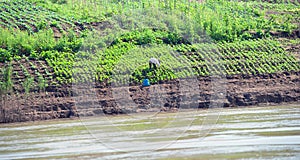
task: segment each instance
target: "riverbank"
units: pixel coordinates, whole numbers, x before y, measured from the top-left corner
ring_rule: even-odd
[[[175,112],[179,109],[186,109],[209,108],[211,104],[218,105],[218,107],[231,107],[244,106],[267,105],[276,105],[294,103],[300,103],[300,72],[283,72],[285,73],[270,74],[254,76],[237,75],[224,77],[221,81],[224,88],[225,86],[226,95],[222,97],[215,97],[215,93],[213,89],[214,80],[210,77],[206,77],[198,78],[199,89],[194,92],[184,93],[181,89],[178,80],[164,82],[160,84],[153,85],[149,88],[143,88],[139,86],[129,86],[124,89],[127,93],[121,98],[112,93],[116,91],[109,86],[97,85],[91,88],[88,86],[83,86],[75,88],[71,86],[56,87],[52,86],[46,87],[46,92],[40,93],[35,92],[28,95],[23,94],[15,95],[10,95],[2,104],[7,107],[3,107],[0,113],[1,123],[16,122],[33,121],[63,118],[69,118],[81,116],[92,116],[100,114],[121,114],[141,112]],[[159,97],[164,100],[154,102],[159,105],[150,105]],[[156,87],[161,89],[155,91],[151,90],[151,87]],[[198,97],[192,101],[187,100],[192,97]],[[211,99],[214,95],[214,100]]]

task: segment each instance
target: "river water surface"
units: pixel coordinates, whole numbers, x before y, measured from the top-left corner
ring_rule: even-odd
[[[300,105],[292,105],[288,106],[255,107],[239,108],[233,108],[181,111],[174,113],[140,113],[128,115],[112,116],[103,116],[88,118],[34,122],[7,124],[0,124],[0,159],[129,159],[127,160],[136,159],[300,159]]]

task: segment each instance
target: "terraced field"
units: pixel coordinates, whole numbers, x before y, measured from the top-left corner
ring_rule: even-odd
[[[55,33],[54,37],[60,37],[64,33],[70,30],[74,30],[80,32],[84,28],[80,28],[80,24],[72,19],[59,15],[54,12],[39,6],[34,5],[31,3],[24,1],[16,1],[8,1],[0,2],[1,7],[0,20],[0,26],[4,28],[13,28],[29,32],[27,33],[32,34],[35,32],[46,29],[51,28]]]

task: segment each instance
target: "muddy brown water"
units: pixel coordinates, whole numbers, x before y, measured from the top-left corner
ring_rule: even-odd
[[[112,116],[103,116],[88,118],[83,118],[70,120],[58,120],[34,122],[7,124],[0,124],[0,159],[129,159],[223,159],[300,159],[300,104],[296,105],[259,107],[233,108],[181,111],[174,113],[140,113],[128,115]]]

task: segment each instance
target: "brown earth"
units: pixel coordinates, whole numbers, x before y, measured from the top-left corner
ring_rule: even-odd
[[[12,122],[29,121],[86,116],[90,116],[102,114],[122,114],[140,112],[148,112],[175,111],[179,109],[204,108],[217,107],[231,107],[257,105],[263,105],[289,103],[300,103],[300,72],[270,74],[266,75],[249,76],[241,75],[229,76],[216,80],[212,77],[202,77],[197,80],[198,86],[193,83],[186,83],[182,85],[181,81],[176,80],[154,84],[150,87],[132,86],[114,88],[100,84],[96,84],[93,88],[85,85],[56,87],[51,85],[46,88],[46,92],[33,92],[29,94],[9,95],[1,98],[0,117],[0,122]],[[183,85],[189,85],[193,87],[193,90]],[[224,94],[219,94],[218,88],[222,90]],[[112,94],[122,92],[122,94]]]

